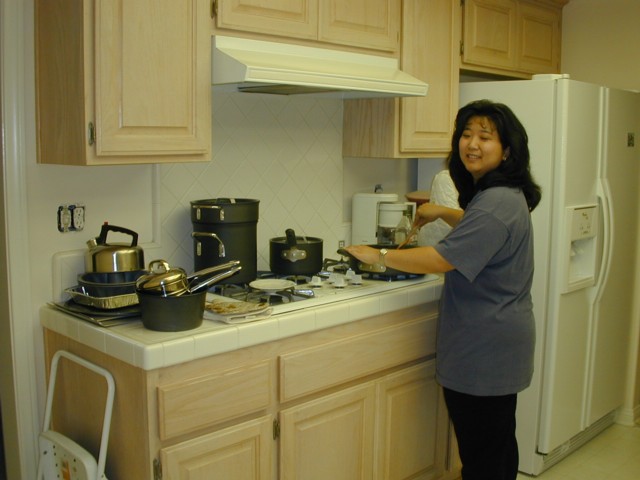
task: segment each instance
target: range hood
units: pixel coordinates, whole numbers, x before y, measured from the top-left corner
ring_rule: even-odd
[[[306,94],[343,98],[361,98],[425,96],[428,88],[427,84],[400,70],[397,59],[371,55],[289,44],[223,36],[212,36],[212,81],[214,90],[277,94],[283,95]]]

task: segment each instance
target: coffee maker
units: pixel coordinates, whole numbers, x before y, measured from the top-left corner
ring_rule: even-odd
[[[377,244],[391,245],[399,243],[398,239],[404,231],[405,237],[412,224],[416,206],[415,202],[398,202],[398,195],[394,193],[380,193],[356,193],[352,200],[352,244],[366,244],[370,245]],[[403,236],[400,241],[405,240]]]
[[[378,207],[381,202],[396,202],[398,199],[398,195],[394,193],[387,193],[378,192],[374,193],[357,193],[353,196],[352,203],[352,233],[351,244],[366,244],[371,245],[377,243]]]
[[[378,205],[377,236],[377,243],[380,245],[396,245],[402,243],[406,238],[412,226],[416,207],[416,202],[399,202],[382,202]]]

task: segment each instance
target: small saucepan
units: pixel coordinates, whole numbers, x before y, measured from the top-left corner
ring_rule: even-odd
[[[306,276],[313,275],[322,270],[323,254],[323,240],[317,237],[297,236],[292,228],[285,231],[286,237],[278,237],[270,239],[270,268],[272,272],[281,275],[301,275]]]
[[[151,295],[156,295],[164,297],[170,297],[196,293],[201,290],[235,274],[241,270],[240,262],[236,260],[228,262],[224,264],[206,268],[188,276],[182,268],[177,267],[171,268],[165,260],[153,260],[149,266],[149,273],[138,278],[136,282],[136,291]]]
[[[410,273],[403,271],[388,267],[384,268],[379,264],[367,264],[362,262],[348,252],[346,249],[340,248],[336,253],[348,258],[350,268],[357,274],[367,273],[390,277],[398,275],[406,275]],[[367,245],[373,248],[379,249],[386,248],[390,250],[397,248],[397,245],[389,245],[375,244],[373,245]],[[413,248],[411,245],[403,248],[406,249]]]

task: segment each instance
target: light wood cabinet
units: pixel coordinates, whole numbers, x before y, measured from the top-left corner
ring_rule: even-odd
[[[276,0],[268,2],[257,0],[218,0],[216,16],[216,29],[262,34],[273,36],[389,52],[397,52],[399,43],[400,21],[400,0],[355,0],[347,2],[339,0]]]
[[[388,376],[380,381],[377,386],[378,409],[377,436],[380,441],[377,446],[377,459],[374,478],[383,480],[414,479],[430,480],[443,478],[447,469],[448,455],[447,449],[449,432],[448,423],[448,416],[441,391],[435,380],[435,361],[431,360],[414,366]]]
[[[458,107],[460,17],[460,4],[447,0],[403,0],[403,29],[401,43],[401,69],[429,84],[427,96],[418,98],[346,100],[344,104],[343,157],[405,158],[410,157],[443,157],[449,152],[454,120]]]
[[[210,40],[211,28],[209,0],[191,0],[180,2],[169,0],[139,0],[132,2],[121,0],[87,0],[72,2],[37,0],[35,4],[36,32],[36,85],[38,162],[43,163],[85,165],[195,161],[211,160],[211,54]]]
[[[347,480],[372,478],[374,454],[375,385],[372,381],[362,385],[341,391],[282,411],[280,415],[281,423],[281,480],[305,479],[310,480]]]
[[[59,348],[69,351],[109,370],[115,379],[116,393],[107,458],[107,477],[149,479],[161,470],[165,479],[223,478],[227,480],[306,479],[454,479],[460,473],[447,454],[451,446],[448,419],[435,378],[435,331],[438,305],[434,302],[318,331],[146,372],[50,330],[45,329],[45,349],[48,360]],[[53,428],[72,438],[97,456],[104,401],[103,379],[71,362],[60,362],[53,408]]]
[[[539,73],[559,73],[560,67],[561,32],[562,8],[569,0],[464,0],[463,15],[463,30],[461,67],[467,70],[526,78]]]
[[[161,463],[155,467],[162,470],[162,478],[180,480],[218,479],[263,480],[271,478],[273,449],[272,430],[272,418],[268,415],[263,417],[195,438],[160,450]]]
[[[346,480],[372,478],[382,480],[419,478],[424,480],[443,478],[446,465],[448,421],[435,379],[435,361],[431,360],[402,370],[373,381],[281,411],[281,479],[327,479]]]

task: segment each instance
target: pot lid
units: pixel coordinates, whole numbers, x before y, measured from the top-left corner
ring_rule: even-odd
[[[149,265],[149,269],[150,273],[139,278],[136,283],[136,288],[140,290],[157,292],[166,290],[166,287],[177,284],[181,289],[177,291],[186,290],[187,286],[187,275],[184,269],[177,267],[171,269],[167,261],[161,260],[154,260]],[[181,288],[180,284],[183,284]]]

